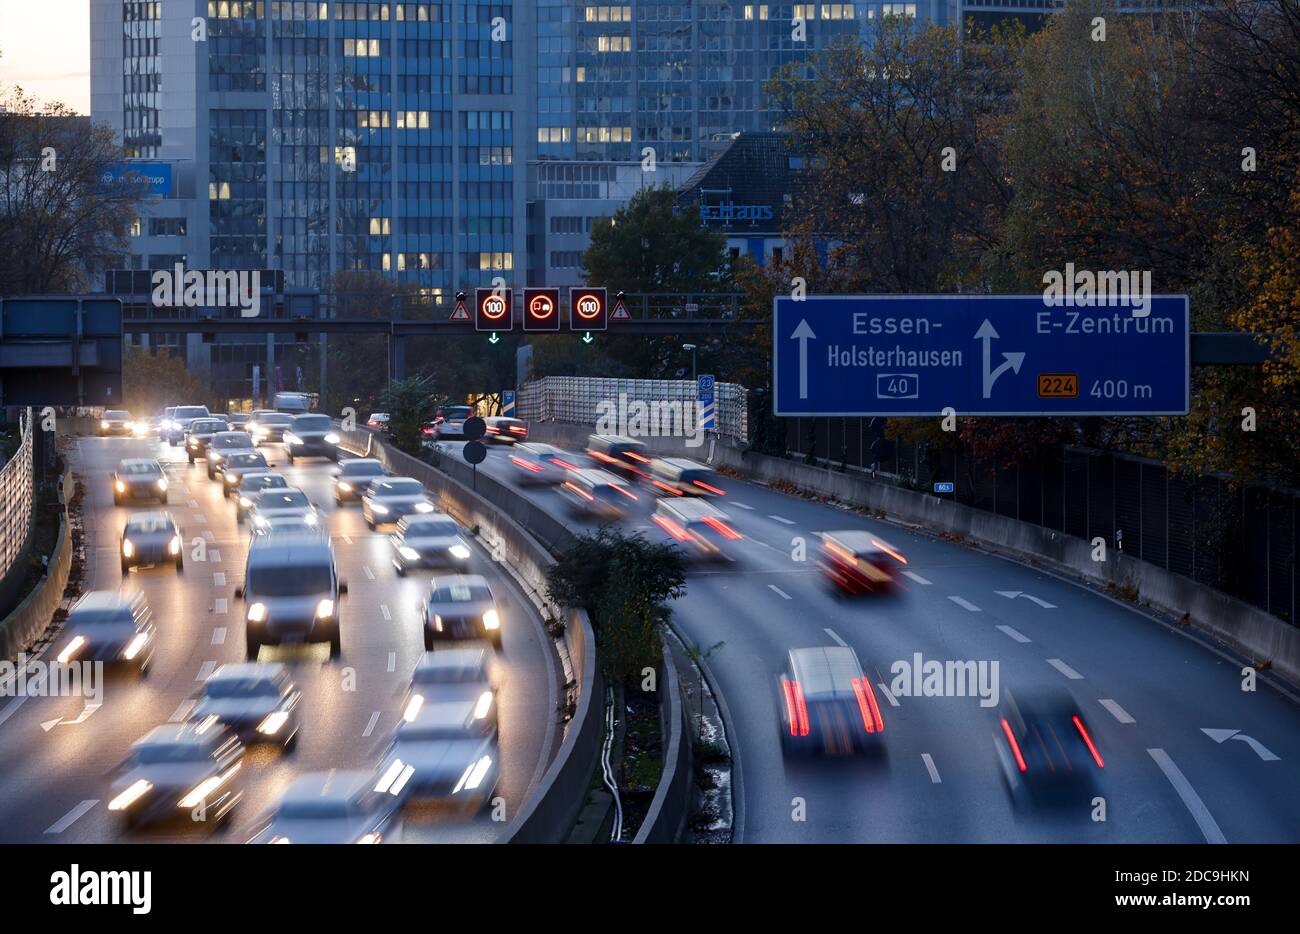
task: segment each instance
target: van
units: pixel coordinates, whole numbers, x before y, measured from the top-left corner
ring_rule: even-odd
[[[716,476],[712,469],[707,466],[686,458],[655,458],[651,463],[652,482],[655,487],[671,495],[714,496],[725,496],[725,491],[718,486]]]
[[[274,395],[271,407],[280,412],[295,415],[307,414],[313,409],[313,400],[310,394],[295,392],[279,392]]]
[[[347,593],[347,585],[337,576],[332,545],[324,536],[287,534],[255,537],[248,548],[244,583],[234,594],[244,602],[247,658],[255,661],[263,644],[298,644],[310,642],[329,642],[331,659],[340,656],[339,598]]]

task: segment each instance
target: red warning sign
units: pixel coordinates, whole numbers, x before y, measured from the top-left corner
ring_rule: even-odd
[[[624,299],[620,297],[617,300],[613,310],[610,316],[611,320],[632,320],[627,308]]]
[[[468,313],[464,300],[461,299],[457,301],[454,309],[450,316],[449,320],[454,321],[467,321],[471,319]]]

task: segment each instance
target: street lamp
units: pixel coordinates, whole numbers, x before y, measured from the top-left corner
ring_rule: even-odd
[[[697,381],[696,368],[696,359],[695,352],[698,346],[690,342],[682,345],[682,349],[691,353],[692,365],[692,377],[693,381]]]

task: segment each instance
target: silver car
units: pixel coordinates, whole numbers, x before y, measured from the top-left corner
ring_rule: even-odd
[[[264,825],[249,842],[275,844],[379,844],[391,825],[396,812],[401,790],[393,780],[376,782],[376,775],[369,771],[332,770],[308,773],[295,778],[278,801]]]
[[[333,550],[328,539],[320,535],[289,534],[254,537],[247,554],[244,585],[236,589],[235,596],[245,602],[246,651],[248,660],[256,660],[262,644],[288,644],[329,641],[331,658],[341,653],[339,598],[347,592],[347,586],[336,574]]]
[[[558,484],[563,482],[568,472],[579,469],[570,453],[550,444],[537,443],[521,443],[515,445],[510,454],[510,461],[517,470],[515,477],[516,482],[524,484]]]
[[[414,670],[411,683],[402,706],[404,720],[411,723],[426,705],[451,702],[473,704],[470,713],[472,722],[482,724],[494,732],[497,727],[496,693],[491,676],[492,653],[490,646],[482,644],[468,644],[463,647],[426,652]]]
[[[158,726],[135,742],[113,781],[108,811],[121,814],[128,827],[149,821],[187,821],[213,828],[227,818],[243,794],[235,779],[241,768],[244,749],[233,732],[210,717],[200,722]]]
[[[120,542],[120,557],[122,576],[126,576],[131,568],[162,564],[173,564],[177,573],[182,573],[184,565],[183,540],[172,514],[165,512],[134,513],[127,521]]]
[[[130,412],[123,410],[106,410],[101,419],[98,432],[101,437],[111,435],[133,435],[133,422]]]
[[[344,458],[339,461],[339,466],[333,473],[333,494],[336,505],[340,505],[349,500],[359,500],[367,491],[371,483],[387,475],[381,462],[371,458]]]
[[[223,496],[229,498],[242,480],[244,476],[248,474],[269,472],[270,465],[262,452],[240,450],[224,455],[220,472]]]
[[[293,464],[297,457],[323,457],[330,460],[338,460],[341,438],[329,416],[320,414],[303,414],[295,417],[283,434],[283,441],[289,463]]]
[[[207,456],[207,448],[214,435],[227,430],[225,418],[214,417],[213,418],[197,419],[192,422],[186,436],[185,447],[189,464],[193,464],[198,458]]]
[[[392,774],[394,784],[401,783],[400,791],[404,798],[432,798],[459,804],[467,810],[477,809],[494,794],[499,776],[499,752],[495,736],[471,718],[473,705],[467,701],[424,705],[412,720],[400,721],[379,771],[381,782]]]
[[[236,663],[219,666],[205,681],[197,703],[190,713],[190,720],[200,721],[212,716],[231,729],[246,743],[258,741],[276,743],[288,751],[294,747],[300,726],[299,707],[301,693],[290,677],[287,667],[278,663]]]
[[[390,477],[372,482],[362,500],[363,516],[369,528],[373,530],[382,524],[395,523],[405,515],[434,513],[437,509],[430,500],[423,486],[418,480],[404,477]]]
[[[256,503],[261,494],[267,490],[284,489],[289,486],[286,478],[279,474],[264,471],[244,474],[235,492],[237,511],[237,522],[242,522]]]
[[[135,667],[142,676],[147,673],[154,656],[156,631],[151,611],[143,594],[138,592],[126,594],[110,591],[93,591],[80,598],[70,611],[60,637],[60,649],[55,657],[60,664],[95,661]]]
[[[268,528],[276,520],[284,519],[297,520],[310,527],[317,528],[322,525],[322,518],[320,513],[302,490],[290,486],[283,489],[272,489],[263,491],[249,510],[249,519],[256,528]]]
[[[193,421],[197,419],[210,417],[210,413],[206,406],[191,406],[176,406],[167,421],[161,429],[160,440],[166,440],[172,447],[180,444]]]
[[[405,516],[399,521],[397,530],[390,538],[393,565],[398,575],[403,577],[409,569],[433,567],[449,567],[459,570],[467,569],[472,552],[461,534],[461,529],[452,517],[443,512]]]
[[[452,575],[432,579],[428,595],[418,606],[423,625],[425,650],[432,651],[436,642],[486,639],[499,649],[502,638],[502,621],[486,579],[479,575]]]
[[[166,505],[168,498],[168,484],[163,469],[157,460],[142,458],[120,460],[117,470],[112,475],[114,505],[121,505],[126,502],[146,500],[153,500]]]
[[[221,470],[225,459],[234,453],[241,451],[256,451],[251,434],[241,431],[219,431],[210,438],[206,453],[208,478],[213,480]]]
[[[245,428],[253,437],[257,445],[261,446],[266,443],[283,441],[284,432],[292,422],[293,416],[271,410],[257,410],[252,413],[252,417]]]

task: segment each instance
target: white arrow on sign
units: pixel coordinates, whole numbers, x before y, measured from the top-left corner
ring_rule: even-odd
[[[805,318],[801,320],[789,338],[800,341],[799,356],[799,398],[804,399],[808,398],[807,373],[807,343],[809,339],[815,339],[815,335]]]
[[[1027,593],[1016,591],[994,591],[1000,595],[1012,599],[1019,597],[1023,597],[1035,603],[1043,608],[1050,609],[1057,607],[1042,599]]]
[[[992,388],[999,377],[1010,368],[1018,375],[1026,355],[1024,352],[1003,352],[1004,362],[995,369],[991,369],[991,341],[1000,337],[988,319],[984,319],[982,324],[973,337],[983,342],[983,398],[987,399],[991,397]]]
[[[87,704],[75,720],[65,720],[61,718],[56,718],[52,720],[41,722],[42,731],[48,732],[58,725],[75,725],[83,722],[91,716],[102,704]]]
[[[1279,761],[1280,757],[1273,753],[1252,737],[1234,729],[1220,729],[1202,728],[1202,732],[1208,736],[1217,743],[1221,744],[1230,739],[1243,741],[1264,761]]]

